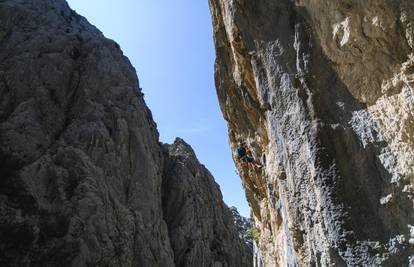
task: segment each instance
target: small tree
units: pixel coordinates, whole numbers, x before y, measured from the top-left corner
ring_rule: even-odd
[[[261,234],[260,229],[256,227],[252,227],[248,229],[249,232],[253,240],[257,243],[259,242]]]

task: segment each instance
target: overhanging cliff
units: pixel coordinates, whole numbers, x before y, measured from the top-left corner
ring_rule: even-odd
[[[228,123],[230,144],[234,150],[239,141],[246,141],[256,159],[265,165],[263,170],[248,168],[236,160],[260,237],[257,244],[261,262],[266,266],[326,266],[361,265],[406,266],[413,263],[414,225],[413,201],[414,185],[414,74],[414,34],[413,27],[414,1],[401,1],[264,0],[210,0],[214,29],[217,58],[215,67],[217,92],[223,114]]]

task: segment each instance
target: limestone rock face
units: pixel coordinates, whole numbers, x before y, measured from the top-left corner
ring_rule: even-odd
[[[116,43],[107,39],[82,17],[75,14],[63,0],[4,0],[0,4],[0,266],[175,266],[174,253],[167,226],[163,218],[163,206],[161,193],[165,162],[170,162],[158,140],[158,132],[140,91],[135,71]],[[202,189],[215,192],[205,201],[213,201],[220,209],[214,210],[217,217],[228,218],[218,188],[214,187]],[[231,247],[232,255],[224,254],[217,261],[230,262],[235,258],[244,258],[244,251],[237,251],[240,240],[234,240],[224,243]],[[214,233],[208,236],[213,240],[234,235],[224,218]],[[197,189],[198,182],[186,176],[181,180]],[[178,221],[195,231],[201,231],[200,225],[188,225],[192,222]],[[207,186],[213,185],[212,178],[208,175],[209,183],[201,184]],[[171,210],[176,203],[167,203],[163,203]],[[228,251],[220,245],[216,244],[218,251]],[[181,233],[174,233],[173,237],[179,239]],[[165,193],[171,193],[168,187],[163,187]],[[174,185],[180,188],[178,180]]]
[[[252,250],[243,242],[235,228],[231,211],[223,202],[221,193],[210,172],[202,165],[198,161],[191,147],[179,138],[173,144],[166,146],[167,156],[165,172],[163,183],[163,197],[164,217],[168,227],[172,247],[174,251],[176,266],[212,266],[216,267],[237,266],[243,267],[252,266]]]
[[[71,11],[64,1],[2,1],[0,5],[2,33],[0,44],[1,65],[0,70],[0,159],[0,204],[1,266],[56,266],[60,265],[87,266],[97,264],[103,266],[173,266],[173,253],[169,245],[167,228],[162,218],[161,200],[160,195],[163,159],[161,148],[158,143],[158,135],[150,113],[138,91],[138,81],[135,73],[129,62],[122,54],[117,44],[107,39],[84,19]]]
[[[414,181],[414,30],[414,2],[407,0],[344,1],[334,0],[210,0],[217,56],[216,65],[216,79],[217,91],[223,114],[228,123],[230,142],[234,150],[238,141],[246,141],[256,159],[264,164],[263,170],[246,167],[235,157],[260,236],[257,247],[263,266],[407,266],[414,263],[414,211],[413,207]]]

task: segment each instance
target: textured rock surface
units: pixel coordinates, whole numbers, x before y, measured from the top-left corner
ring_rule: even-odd
[[[2,1],[0,12],[3,33],[0,44],[1,62],[0,148],[1,164],[0,171],[1,255],[2,266],[56,266],[60,264],[78,266],[94,265],[131,266],[173,266],[173,253],[169,245],[167,228],[162,218],[161,200],[160,195],[163,160],[155,125],[142,97],[138,96],[138,81],[131,65],[114,42],[104,38],[100,32],[90,25],[81,17],[73,13],[63,1]]]
[[[232,212],[234,224],[238,233],[239,233],[240,238],[247,244],[249,248],[253,250],[253,244],[252,229],[251,220],[248,218],[241,216],[238,211],[236,207],[230,207],[231,212]]]
[[[221,193],[210,172],[202,165],[198,161],[191,147],[180,139],[176,139],[174,144],[167,146],[168,156],[166,162],[165,174],[163,182],[163,195],[164,217],[168,226],[171,243],[175,254],[175,260],[176,266],[212,266],[216,267],[235,266],[252,266],[252,249],[245,245],[239,236],[234,225],[231,210],[223,203]]]
[[[229,126],[229,137],[233,149],[239,140],[246,140],[258,160],[266,165],[263,171],[248,169],[237,163],[254,217],[254,224],[261,230],[257,248],[264,266],[331,266],[358,265],[407,266],[414,255],[413,245],[414,141],[414,53],[414,1],[405,0],[392,1],[286,0],[210,0],[217,54],[216,69],[216,84],[222,111]]]
[[[175,266],[174,254],[169,237],[168,228],[163,218],[161,191],[165,160],[164,149],[159,143],[156,127],[142,97],[135,71],[116,43],[107,39],[83,18],[72,11],[62,0],[12,1],[0,1],[0,266]],[[224,208],[215,210],[218,217],[227,214],[216,187],[201,190],[213,190],[216,194],[207,199]],[[226,243],[230,248],[216,244],[218,250],[226,251],[231,249],[233,258],[239,256],[236,250],[241,241],[234,239]],[[217,228],[218,237],[232,235],[231,226],[219,224]],[[183,177],[183,181],[197,189],[198,183],[192,185],[191,177]],[[200,225],[188,225],[191,221],[180,221],[198,231]],[[216,237],[214,232],[209,238]],[[170,209],[175,203],[169,203]]]

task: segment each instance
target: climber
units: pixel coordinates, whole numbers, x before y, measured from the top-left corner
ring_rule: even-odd
[[[249,166],[255,167],[261,169],[263,166],[256,162],[253,157],[251,151],[249,150],[244,142],[240,142],[237,148],[238,157]]]

